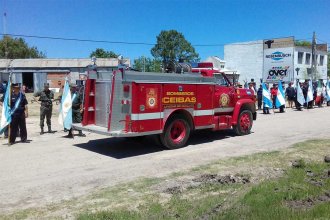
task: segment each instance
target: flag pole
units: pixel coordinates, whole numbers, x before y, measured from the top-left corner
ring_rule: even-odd
[[[8,84],[9,88],[8,92],[9,90],[8,99],[9,99],[8,102],[9,107],[11,107],[11,99],[12,87],[11,89],[12,85],[11,81],[12,79],[12,73],[10,70],[9,75],[9,80]],[[11,130],[11,126],[10,124],[12,123],[9,123],[8,126],[8,145],[9,147],[11,143],[10,142]]]

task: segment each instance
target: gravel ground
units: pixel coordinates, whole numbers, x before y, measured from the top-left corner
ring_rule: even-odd
[[[259,113],[252,130],[252,134],[239,137],[234,135],[232,131],[215,132],[203,131],[194,133],[191,138],[187,147],[173,151],[165,150],[148,138],[138,142],[134,140],[122,138],[109,138],[94,134],[87,133],[87,137],[76,137],[72,140],[64,138],[65,134],[57,123],[57,117],[53,118],[53,128],[58,131],[53,134],[39,135],[39,119],[35,116],[27,119],[28,137],[30,143],[18,143],[9,147],[4,139],[0,138],[0,212],[5,213],[20,209],[32,207],[38,207],[78,197],[102,188],[133,180],[139,177],[161,177],[173,172],[186,170],[218,159],[286,148],[294,143],[315,138],[330,138],[330,107],[323,107],[301,112],[288,108],[284,114],[277,113],[269,115],[264,115]]]

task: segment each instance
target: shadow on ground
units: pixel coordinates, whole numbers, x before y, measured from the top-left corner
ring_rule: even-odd
[[[143,137],[125,138],[106,138],[94,140],[91,140],[85,143],[76,144],[75,146],[80,148],[100,154],[118,159],[120,159],[142,155],[158,152],[166,150],[160,143],[160,142],[156,135]],[[229,138],[235,136],[235,134],[232,130],[228,130],[215,132],[208,130],[203,130],[201,131],[196,131],[192,133],[188,142],[186,148],[193,147],[198,147],[195,145],[211,142],[218,140]]]
[[[202,130],[196,131],[192,133],[188,142],[188,147],[192,145],[196,145],[206,143],[215,141],[229,138],[237,136],[233,130],[232,129],[228,129],[228,130],[217,131],[207,130]]]
[[[74,146],[110,157],[112,157],[117,159],[121,159],[131,157],[148,154],[158,152],[165,150],[156,140],[156,137],[136,137],[132,138],[108,138],[93,140],[88,141],[87,143],[81,143]]]

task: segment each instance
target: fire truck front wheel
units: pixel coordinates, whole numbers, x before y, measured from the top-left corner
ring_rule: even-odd
[[[160,136],[161,143],[167,148],[170,149],[177,149],[185,146],[187,142],[190,135],[190,131],[191,129],[189,124],[185,118],[181,116],[174,116],[169,119],[169,121],[165,124],[167,124],[164,130],[164,131]]]
[[[246,135],[250,133],[251,131],[252,126],[253,122],[252,113],[250,110],[243,110],[240,114],[238,118],[237,124],[234,126],[233,127],[236,134],[241,136],[242,135]]]

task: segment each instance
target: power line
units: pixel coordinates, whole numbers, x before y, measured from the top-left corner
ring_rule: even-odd
[[[318,38],[316,38],[317,40],[322,42],[325,43],[329,43],[325,41]]]
[[[45,36],[32,35],[14,34],[5,34],[1,33],[0,35],[4,36],[4,35],[16,37],[34,38],[43,39],[59,40],[68,41],[86,42],[99,43],[105,43],[118,44],[143,45],[155,45],[155,44],[139,42],[134,42],[116,41],[97,40],[84,39],[72,38],[55,37]]]
[[[5,35],[15,37],[31,38],[44,39],[56,40],[71,41],[83,42],[100,43],[118,44],[137,45],[143,45],[152,46],[156,45],[155,43],[137,42],[117,41],[98,40],[86,39],[72,38],[56,37],[46,36],[32,35],[16,34],[0,33],[0,35],[5,36]],[[217,47],[224,46],[228,44],[235,45],[250,45],[263,44],[263,40],[262,42],[255,42],[251,41],[253,42],[241,43],[229,43],[209,44],[194,44],[191,46],[200,47]],[[308,39],[296,39],[296,41],[299,41],[306,40]],[[290,41],[281,41],[281,43],[292,42]]]

